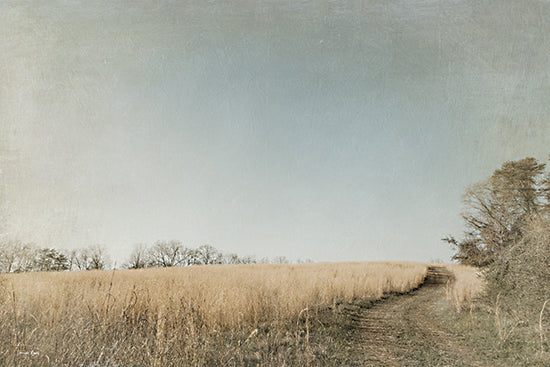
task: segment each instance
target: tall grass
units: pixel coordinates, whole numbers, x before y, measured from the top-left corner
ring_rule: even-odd
[[[467,308],[471,309],[473,306],[473,301],[482,294],[485,288],[485,280],[479,272],[479,268],[471,266],[458,264],[447,264],[446,268],[453,273],[455,279],[452,283],[448,285],[448,298],[453,300],[459,312]]]
[[[240,365],[262,360],[275,364],[286,363],[289,356],[306,349],[301,337],[300,312],[307,308],[309,316],[314,318],[317,312],[340,303],[381,297],[390,292],[404,292],[420,285],[426,273],[426,265],[417,263],[327,263],[291,265],[231,265],[139,270],[6,274],[0,278],[0,365],[127,365]]]

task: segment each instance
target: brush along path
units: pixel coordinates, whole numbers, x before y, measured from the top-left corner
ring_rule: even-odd
[[[355,361],[350,365],[357,366],[485,366],[490,365],[489,361],[482,361],[483,355],[465,347],[462,337],[445,328],[444,324],[436,315],[441,315],[441,308],[446,306],[446,288],[448,283],[452,281],[453,276],[448,270],[442,267],[430,267],[424,284],[418,289],[407,294],[392,296],[367,308],[356,307],[346,311],[353,330],[350,349],[354,351]]]

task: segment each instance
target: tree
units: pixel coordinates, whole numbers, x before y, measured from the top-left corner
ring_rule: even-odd
[[[22,247],[22,243],[20,241],[11,239],[4,239],[0,244],[0,271],[10,273],[14,267],[17,260],[17,256],[19,248]]]
[[[80,270],[102,270],[108,268],[109,260],[105,250],[102,246],[96,245],[81,249],[78,249],[71,253],[70,261],[75,269]]]
[[[72,264],[72,268],[76,270],[88,270],[89,262],[89,258],[88,251],[85,250],[87,249],[76,249],[71,252],[70,260]]]
[[[237,264],[241,264],[241,260],[237,254],[234,253],[230,253],[223,256],[223,263],[226,264],[233,264],[233,265]]]
[[[88,248],[90,264],[87,270],[102,270],[108,268],[108,260],[105,249],[104,247],[97,245]]]
[[[242,264],[256,264],[257,262],[256,258],[252,255],[245,255],[241,257],[240,256],[240,260]]]
[[[535,158],[525,158],[521,160],[506,162],[486,181],[476,184],[467,189],[463,199],[465,209],[462,215],[466,227],[463,240],[458,240],[451,236],[443,239],[457,249],[453,259],[462,263],[479,266],[486,266],[499,257],[504,249],[522,238],[525,225],[531,217],[539,216],[547,210],[548,182],[544,175],[545,164],[539,163]]]
[[[146,245],[140,244],[135,246],[131,254],[128,263],[124,266],[129,269],[139,269],[147,267],[149,261],[147,257],[148,251]]]
[[[65,254],[60,251],[53,248],[44,248],[39,250],[35,259],[34,270],[39,271],[62,271],[70,269],[69,260]]]
[[[180,264],[178,265],[183,266],[201,265],[200,255],[199,251],[197,249],[189,248],[183,248],[182,258]]]
[[[291,261],[284,256],[278,256],[274,258],[272,262],[274,264],[289,264],[290,262]]]
[[[164,241],[160,241],[156,242],[154,246],[149,249],[147,253],[147,256],[149,260],[149,266],[156,267],[172,267],[181,265],[184,261],[184,257],[185,253],[183,245],[179,241],[173,240],[169,242]]]
[[[240,256],[235,253],[228,253],[230,254],[223,255],[221,260],[223,264],[254,264],[256,263],[256,259],[252,256]]]
[[[13,272],[21,272],[32,271],[34,267],[35,258],[37,250],[35,246],[29,243],[25,243],[18,239],[8,239],[3,240],[0,244],[0,271],[8,273]]]
[[[222,264],[223,260],[223,254],[213,247],[209,245],[202,245],[197,249],[199,264],[206,265]]]

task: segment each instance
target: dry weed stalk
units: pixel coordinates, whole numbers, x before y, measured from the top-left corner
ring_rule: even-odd
[[[309,333],[309,306],[300,311],[300,312],[298,316],[297,325],[298,327],[301,318],[303,313],[305,313],[305,319],[306,335],[305,339],[306,353],[306,366],[310,367],[309,366],[310,362],[310,354]],[[299,333],[297,333],[297,346],[299,342]]]
[[[543,314],[546,306],[550,299],[547,299],[544,303],[541,310],[539,318],[539,323],[540,341],[541,351],[541,355],[543,355],[545,351],[544,350],[543,341],[544,343],[543,324]]]
[[[499,307],[499,302],[501,293],[499,292],[497,295],[495,304],[495,308],[494,312],[496,320],[497,327],[500,341],[502,342],[503,340],[503,331],[500,318]]]

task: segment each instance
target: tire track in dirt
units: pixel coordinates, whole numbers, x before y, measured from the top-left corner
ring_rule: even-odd
[[[353,335],[351,349],[355,350],[356,361],[351,365],[356,366],[388,366],[392,367],[403,366],[487,366],[492,364],[488,361],[483,361],[483,355],[475,352],[465,347],[463,337],[445,329],[442,322],[435,317],[435,308],[441,307],[446,300],[446,287],[453,279],[453,275],[446,268],[433,266],[428,268],[428,273],[424,283],[421,287],[407,294],[392,296],[367,308],[357,308],[346,310],[353,329]]]

